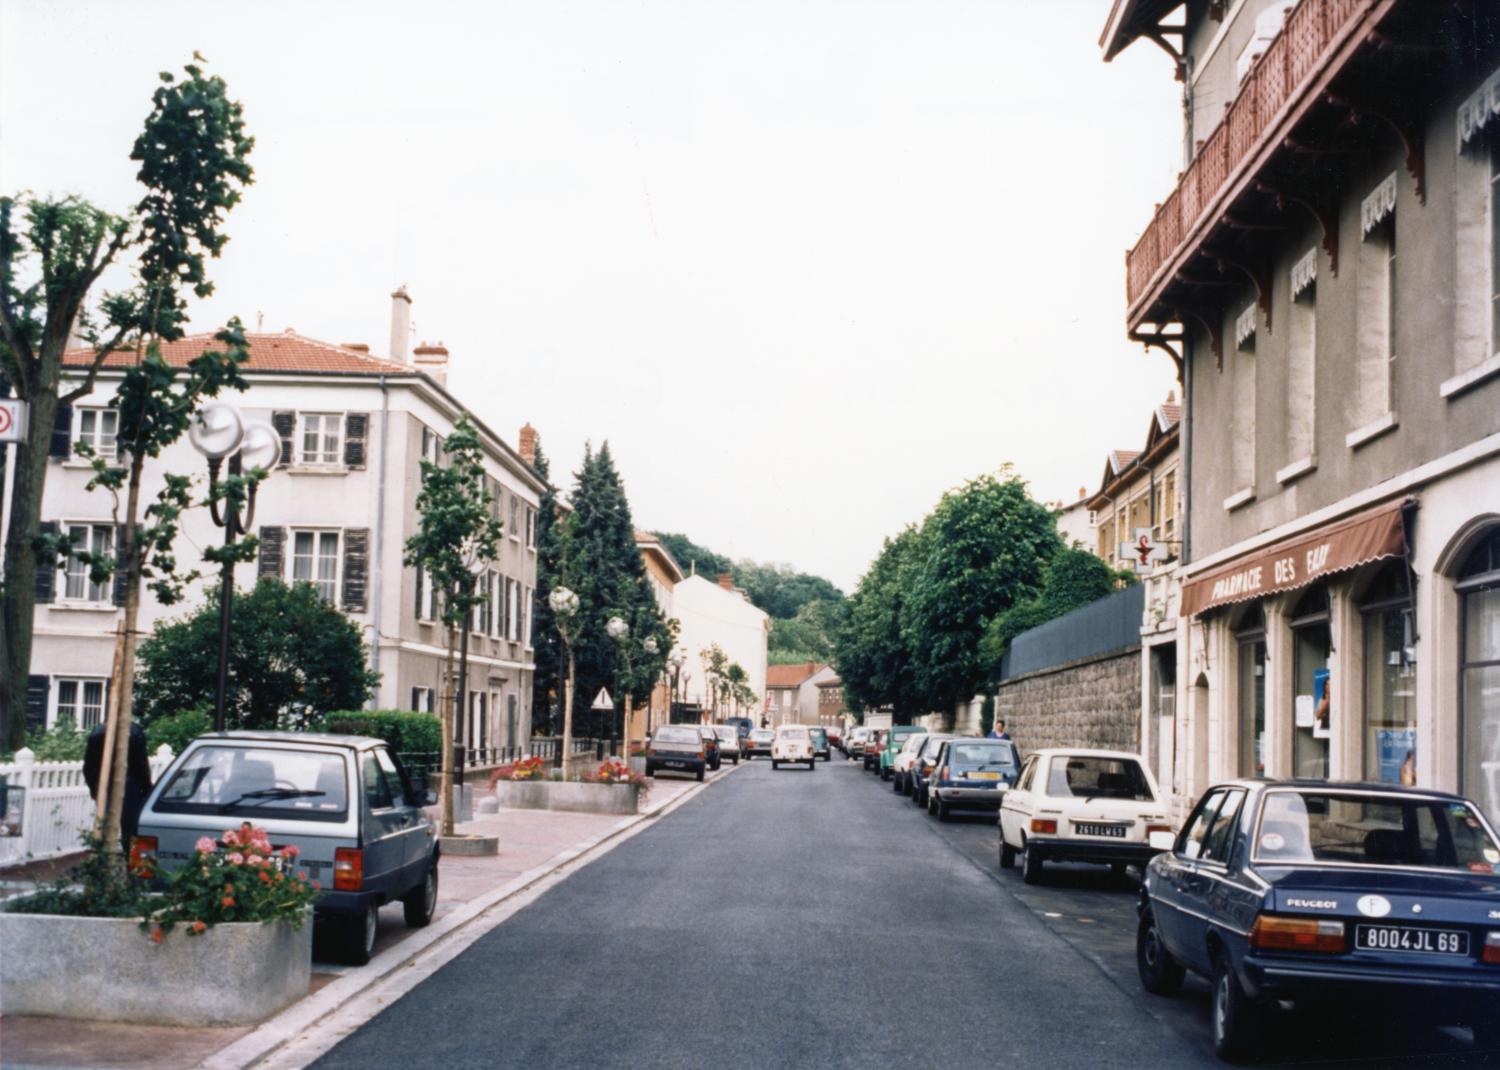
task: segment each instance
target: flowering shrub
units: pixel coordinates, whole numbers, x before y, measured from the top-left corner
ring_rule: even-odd
[[[198,935],[220,922],[270,922],[285,919],[300,929],[317,894],[318,882],[308,882],[305,871],[294,869],[298,848],[293,844],[274,851],[264,830],[246,822],[238,829],[226,830],[217,841],[207,836],[198,839],[192,857],[170,877],[162,903],[141,922],[157,943],[177,924],[183,924],[190,935]]]
[[[583,774],[580,778],[583,782],[606,784],[629,784],[637,786],[642,792],[649,791],[651,782],[641,774],[631,772],[627,764],[617,759],[608,759],[591,772]]]
[[[542,779],[546,773],[547,765],[546,760],[538,756],[528,756],[519,760],[512,765],[509,780],[535,780]]]

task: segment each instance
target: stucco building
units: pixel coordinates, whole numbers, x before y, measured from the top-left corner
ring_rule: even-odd
[[[1102,40],[1105,59],[1146,38],[1169,51],[1184,93],[1184,170],[1127,256],[1127,328],[1132,337],[1171,354],[1185,383],[1182,436],[1185,515],[1174,789],[1191,796],[1217,777],[1256,773],[1409,783],[1465,791],[1500,819],[1500,297],[1500,15],[1493,4],[1452,5],[1415,0],[1239,0],[1229,3],[1114,0]]]
[[[706,711],[712,707],[712,697],[707,690],[702,651],[717,642],[730,662],[740,664],[747,673],[747,686],[754,692],[758,704],[765,694],[770,616],[752,603],[744,590],[736,587],[728,574],[722,575],[714,582],[694,573],[677,583],[673,590],[673,613],[680,625],[678,644],[686,658],[679,682],[679,701],[699,705]]]
[[[824,725],[819,698],[819,685],[837,679],[837,674],[831,665],[808,662],[788,665],[773,665],[768,667],[764,707],[764,717],[772,727],[787,724]]]

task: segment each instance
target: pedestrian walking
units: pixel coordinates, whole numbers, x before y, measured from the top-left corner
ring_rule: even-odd
[[[1006,740],[1012,739],[1006,729],[1006,721],[1002,719],[996,721],[994,726],[989,734],[991,738]]]
[[[127,850],[138,829],[139,816],[153,784],[145,733],[138,723],[132,721],[129,734],[124,797],[121,819],[121,843]],[[105,725],[101,723],[92,730],[86,742],[83,771],[91,798],[97,800],[105,739]]]

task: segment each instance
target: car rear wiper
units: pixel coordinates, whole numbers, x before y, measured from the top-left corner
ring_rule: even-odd
[[[219,806],[219,813],[224,813],[247,800],[256,800],[250,805],[256,805],[273,800],[278,800],[325,795],[326,791],[277,788],[269,788],[245,793]]]

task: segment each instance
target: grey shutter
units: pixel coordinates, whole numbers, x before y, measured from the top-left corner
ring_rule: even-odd
[[[50,547],[45,554],[38,556],[34,587],[34,600],[36,604],[49,604],[54,602],[57,576],[57,555]],[[54,538],[59,534],[59,523],[49,521],[38,524],[38,535]]]
[[[71,442],[73,405],[64,403],[59,405],[56,411],[49,449],[49,457],[67,459],[71,454]]]
[[[344,536],[344,548],[342,598],[343,610],[350,612],[364,612],[367,607],[368,548],[370,532],[369,528],[345,529]]]
[[[280,463],[283,468],[292,465],[294,455],[293,444],[293,437],[295,433],[296,419],[295,412],[281,411],[272,413],[271,422],[281,441],[281,452]]]
[[[363,469],[366,465],[366,441],[368,429],[369,417],[367,413],[346,413],[345,420],[344,465],[350,469]]]
[[[50,677],[46,675],[28,675],[25,699],[25,712],[26,728],[28,733],[39,733],[45,730],[47,710],[50,693]]]
[[[421,712],[418,702],[419,696],[419,688],[412,686],[411,693],[411,704],[409,708],[413,711]]]
[[[259,554],[257,577],[271,577],[279,579],[284,576],[284,553],[285,529],[281,527],[263,526],[258,530]]]
[[[424,593],[424,570],[418,565],[415,569],[416,576],[415,589],[415,619],[421,620],[423,616]]]
[[[117,524],[115,528],[114,542],[116,562],[112,582],[112,601],[115,606],[121,607],[125,606],[128,586],[128,566],[124,555],[125,549],[124,543],[125,529],[124,525]]]

